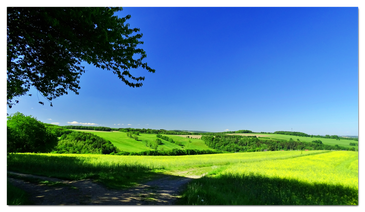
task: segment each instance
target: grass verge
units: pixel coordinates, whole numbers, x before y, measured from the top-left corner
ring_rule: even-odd
[[[7,183],[7,205],[33,205],[33,204],[29,199],[29,197],[27,193],[21,189],[15,186],[8,182]]]

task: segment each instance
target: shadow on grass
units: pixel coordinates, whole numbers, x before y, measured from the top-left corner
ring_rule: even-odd
[[[10,171],[53,177],[70,180],[92,179],[97,182],[101,182],[109,188],[114,188],[119,189],[132,186],[141,181],[148,180],[156,175],[152,169],[146,166],[126,164],[110,163],[105,162],[103,163],[93,163],[89,161],[88,157],[78,157],[77,155],[69,157],[52,155],[53,156],[41,155],[11,154],[7,155],[7,170]]]
[[[191,178],[161,174],[153,180],[149,180],[132,187],[123,189],[108,189],[101,185],[88,180],[79,180],[73,181],[61,180],[57,178],[53,178],[12,172],[8,172],[8,178],[14,186],[8,189],[8,205],[29,205],[31,204],[26,202],[27,198],[22,198],[20,202],[18,197],[11,198],[10,194],[15,193],[15,186],[24,190],[25,194],[29,197],[29,202],[34,205],[173,205],[182,189],[191,179]],[[11,200],[9,204],[9,196]]]
[[[339,185],[331,185],[320,183],[316,183],[312,184],[290,179],[272,178],[254,175],[239,176],[229,175],[220,175],[218,176],[207,176],[189,183],[180,200],[177,204],[182,205],[358,205],[358,189],[350,188]]]

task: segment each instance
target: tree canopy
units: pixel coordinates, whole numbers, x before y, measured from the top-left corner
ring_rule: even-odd
[[[50,152],[57,144],[58,140],[56,134],[53,134],[43,123],[39,121],[35,118],[31,116],[26,116],[23,114],[18,112],[8,117],[7,124],[7,152]]]
[[[71,91],[78,94],[80,75],[85,72],[85,67],[80,64],[84,61],[99,68],[110,70],[127,85],[131,87],[140,87],[145,76],[135,77],[130,73],[130,69],[142,68],[154,74],[155,70],[142,61],[146,56],[146,52],[136,46],[144,43],[140,40],[142,36],[139,28],[131,28],[126,22],[131,16],[120,18],[113,14],[123,8],[103,8],[89,7],[85,8],[79,7],[75,8],[69,7],[64,8],[60,7],[53,8],[49,7],[42,8],[38,7],[8,7],[7,12],[7,104],[10,108],[19,101],[14,98],[27,94],[32,85],[52,104],[52,100]]]

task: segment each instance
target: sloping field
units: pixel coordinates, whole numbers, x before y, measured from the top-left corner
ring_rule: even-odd
[[[127,152],[139,152],[151,150],[155,150],[146,145],[146,142],[153,141],[157,139],[156,134],[140,134],[138,137],[138,141],[132,138],[128,137],[125,132],[115,131],[104,131],[82,130],[75,130],[77,131],[81,131],[85,132],[92,133],[105,139],[113,143],[119,150]],[[169,141],[162,140],[162,145],[159,145],[157,149],[158,150],[166,151],[174,149],[187,149],[208,150],[213,150],[206,145],[203,140],[197,139],[190,139],[175,135],[165,135],[182,144],[184,146],[180,146],[175,143],[167,142]]]

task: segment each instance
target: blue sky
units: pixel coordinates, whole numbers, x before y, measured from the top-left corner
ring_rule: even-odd
[[[18,111],[27,115],[32,115],[42,122],[66,125],[74,123],[99,126],[184,130],[218,131],[248,129],[257,132],[272,132],[281,130],[305,132],[309,134],[358,135],[359,72],[358,7],[320,8],[233,7],[189,8],[126,7],[118,15],[122,17],[128,14],[132,16],[128,23],[133,27],[140,28],[145,43],[141,46],[147,53],[146,63],[157,71],[152,74],[143,69],[131,70],[132,75],[146,77],[141,88],[131,88],[124,84],[113,73],[87,65],[86,72],[81,78],[79,94],[70,93],[53,101],[53,108],[49,104],[41,105],[37,101],[46,101],[42,96],[32,89],[32,96],[19,97],[20,103],[6,111],[10,114]]]

